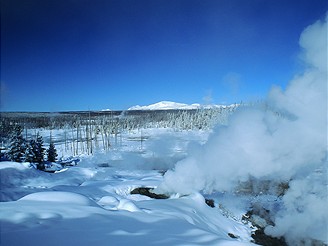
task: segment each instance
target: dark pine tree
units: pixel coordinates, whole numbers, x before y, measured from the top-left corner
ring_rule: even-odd
[[[57,152],[54,144],[52,143],[54,142],[51,142],[48,149],[47,150],[47,160],[50,162],[55,162],[58,155],[57,156]]]
[[[36,163],[38,163],[38,169],[43,170],[44,170],[44,162],[43,164],[44,158],[44,153],[45,149],[43,147],[43,138],[38,133],[37,136],[35,145],[35,151]]]
[[[37,162],[37,156],[36,158],[37,148],[36,141],[34,140],[30,140],[29,144],[27,146],[24,156],[24,158],[26,162],[35,163]]]
[[[12,135],[11,133],[10,141],[9,150],[7,154],[8,158],[12,161],[18,162],[22,162],[24,159],[24,154],[26,150],[26,141],[22,136],[22,129],[19,125],[15,126]]]

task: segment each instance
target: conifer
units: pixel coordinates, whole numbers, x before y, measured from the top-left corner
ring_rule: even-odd
[[[50,162],[55,162],[58,155],[54,144],[52,143],[54,142],[51,142],[48,149],[47,150],[47,160]]]
[[[24,154],[26,150],[26,142],[24,138],[22,136],[22,128],[18,125],[16,126],[15,126],[12,135],[11,133],[10,141],[9,150],[7,154],[8,158],[12,161],[18,162],[22,162],[24,159]]]

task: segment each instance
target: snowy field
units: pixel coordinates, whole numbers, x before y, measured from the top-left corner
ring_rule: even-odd
[[[216,208],[212,208],[205,204],[205,199],[201,193],[197,192],[182,196],[175,194],[168,199],[154,199],[138,194],[129,194],[134,189],[140,187],[157,187],[163,180],[163,170],[173,167],[174,163],[185,156],[188,143],[192,142],[205,143],[209,132],[174,132],[169,129],[148,129],[142,133],[149,138],[141,145],[141,141],[136,141],[137,132],[123,136],[122,147],[109,153],[99,153],[92,156],[81,156],[79,164],[55,173],[47,173],[34,169],[27,163],[1,162],[1,245],[40,245],[46,242],[46,245],[225,245],[244,245],[251,244],[251,226],[241,222],[241,215],[246,213],[247,203],[242,206],[236,206],[229,217],[218,208],[219,200],[215,200]],[[233,239],[228,234],[237,236]]]
[[[1,180],[1,200],[0,204],[1,214],[1,245],[42,245],[45,241],[47,245],[255,245],[252,236],[259,225],[264,227],[269,226],[268,221],[254,214],[250,219],[244,219],[254,206],[260,206],[277,214],[284,202],[283,198],[274,192],[259,192],[247,189],[219,191],[196,188],[199,184],[199,177],[194,173],[197,168],[192,165],[181,174],[180,166],[195,156],[195,152],[208,149],[218,130],[210,131],[175,131],[171,129],[142,129],[123,134],[117,146],[108,152],[100,151],[92,155],[83,155],[67,158],[77,160],[77,165],[68,167],[53,173],[49,173],[37,170],[28,163],[2,162],[0,166]],[[134,189],[140,187],[154,188],[160,192],[171,196],[167,199],[155,199],[139,194],[130,194]],[[57,131],[53,136],[57,141],[59,156],[65,156],[60,151],[62,143],[60,141],[61,132]],[[323,170],[316,170],[315,179],[322,180]],[[207,179],[210,185],[214,185],[209,174],[205,178],[200,171],[199,176]],[[205,203],[205,199],[212,199],[215,207],[210,207]],[[205,160],[200,160],[204,168],[208,168],[208,172],[215,172],[210,166],[206,167]],[[314,209],[325,210],[319,200]],[[49,136],[49,130],[39,129],[44,136]],[[313,216],[326,216],[323,212]],[[186,186],[193,188],[193,190],[184,190]],[[176,183],[176,187],[165,187]],[[196,153],[198,157],[203,158],[201,153]],[[257,184],[259,191],[264,188]],[[207,156],[214,158],[213,152]],[[227,172],[222,166],[222,172]],[[308,192],[305,186],[303,192]]]

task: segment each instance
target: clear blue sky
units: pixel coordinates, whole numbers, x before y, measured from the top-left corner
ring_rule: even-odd
[[[298,58],[299,48],[298,44],[299,36],[304,28],[318,19],[323,18],[327,10],[327,0],[166,0],[1,0],[1,111],[49,111],[119,109],[125,109],[136,104],[145,105],[165,100],[187,103],[230,103],[253,100],[264,98],[272,84],[283,86],[302,68]]]

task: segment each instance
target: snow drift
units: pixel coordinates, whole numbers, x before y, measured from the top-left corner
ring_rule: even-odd
[[[327,16],[325,21],[320,20],[306,28],[300,36],[301,56],[306,66],[305,70],[302,75],[297,75],[289,84],[285,91],[277,87],[273,87],[268,96],[265,107],[251,107],[241,109],[233,115],[227,127],[218,127],[210,137],[206,144],[191,147],[189,156],[176,164],[174,170],[167,172],[158,190],[168,192],[174,192],[186,194],[201,190],[208,192],[215,190],[233,190],[240,181],[245,181],[252,177],[260,179],[283,181],[290,181],[290,188],[283,198],[285,208],[276,214],[275,226],[266,228],[267,233],[276,236],[285,236],[290,244],[296,243],[302,237],[327,242],[327,229],[328,213],[324,208],[327,204],[327,177],[326,173],[327,157]]]
[[[1,228],[0,233],[1,245],[43,245],[46,241],[46,245],[137,245],[160,245],[251,245],[251,228],[239,222],[226,217],[204,203],[205,198],[198,192],[182,198],[155,200],[148,197],[129,193],[137,187],[155,187],[162,181],[163,177],[159,172],[147,170],[122,170],[113,168],[92,166],[95,158],[86,158],[79,164],[83,167],[72,167],[61,173],[51,174],[29,168],[20,163],[6,162],[1,170],[7,170],[9,175],[14,172],[22,172],[21,183],[12,182],[12,187],[5,190],[6,195],[17,189],[23,189],[22,184],[27,185],[29,194],[22,196],[18,199],[4,202],[0,202],[0,216]],[[29,183],[35,178],[33,171],[38,172],[38,179],[33,183]],[[75,178],[80,179],[77,184]],[[229,236],[234,234],[236,238]],[[60,179],[60,183],[55,182]]]

